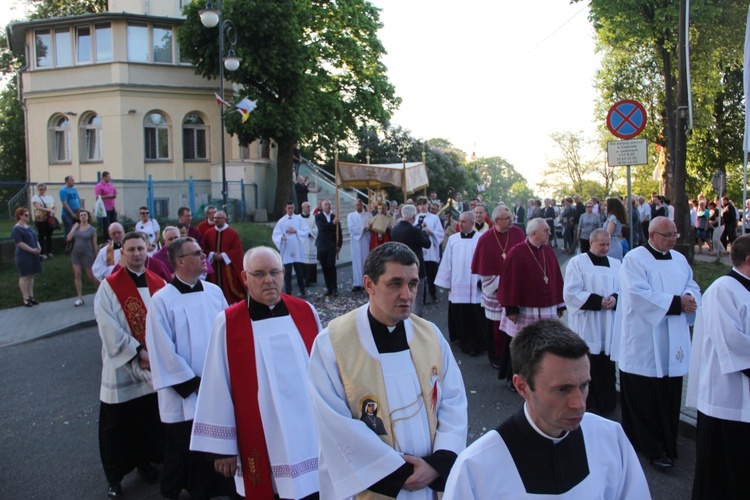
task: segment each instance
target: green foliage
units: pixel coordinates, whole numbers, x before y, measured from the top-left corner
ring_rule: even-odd
[[[56,17],[61,17],[91,13],[97,13],[107,11],[107,0],[26,0],[26,3],[33,9],[29,16],[32,19],[44,19]]]
[[[549,135],[559,148],[560,156],[550,159],[546,168],[543,173],[545,179],[539,184],[543,189],[555,193],[556,198],[578,194],[585,196],[594,195],[589,191],[609,191],[611,186],[602,186],[591,178],[597,174],[597,160],[587,156],[591,143],[579,132],[565,131]]]
[[[528,187],[527,181],[508,161],[501,157],[489,157],[487,158],[479,158],[467,167],[477,175],[480,183],[486,186],[486,190],[483,194],[484,201],[492,208],[502,202],[511,207],[516,199],[527,199],[534,195]]]
[[[598,49],[603,55],[602,69],[596,74],[600,97],[596,112],[603,122],[608,108],[619,99],[634,99],[643,103],[650,118],[642,137],[667,148],[667,170],[671,170],[674,144],[678,133],[676,129],[677,57],[679,0],[593,0],[590,4],[591,10],[590,19],[597,32]],[[742,53],[747,3],[737,0],[721,2],[691,2],[690,10],[691,85],[695,127],[688,139],[687,172],[687,185],[675,189],[685,189],[691,196],[699,192],[710,193],[711,178],[716,170],[727,171],[728,177],[737,180],[742,158],[741,145],[744,116],[742,86]],[[651,180],[652,167],[643,171],[649,178],[635,180],[646,193]],[[729,182],[729,193],[737,198],[742,184]]]
[[[399,103],[393,85],[389,82],[381,58],[385,51],[376,34],[380,26],[378,10],[366,0],[343,0],[336,2],[313,0],[282,0],[271,2],[241,0],[225,0],[222,5],[225,18],[234,21],[237,44],[233,47],[242,61],[238,71],[225,73],[226,78],[245,87],[242,94],[258,101],[258,107],[244,125],[234,113],[228,116],[227,131],[238,136],[243,145],[257,139],[274,140],[279,144],[278,179],[290,179],[292,170],[292,147],[300,141],[316,160],[328,155],[319,152],[331,152],[363,126],[386,123]],[[181,52],[195,64],[197,73],[208,78],[217,78],[219,69],[219,28],[205,29],[199,21],[198,11],[203,7],[196,1],[185,8],[186,20],[179,33]],[[280,213],[284,200],[291,198],[291,183],[277,182],[276,211]]]

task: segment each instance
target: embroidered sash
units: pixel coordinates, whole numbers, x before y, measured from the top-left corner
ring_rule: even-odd
[[[378,402],[378,417],[382,420],[387,433],[379,436],[382,440],[397,451],[401,451],[394,441],[393,423],[387,397],[381,364],[378,359],[373,357],[364,348],[357,333],[356,317],[357,309],[329,322],[328,330],[339,368],[352,418],[360,420],[363,402],[369,398]],[[409,345],[409,350],[419,381],[423,403],[428,419],[431,442],[431,447],[434,446],[437,424],[437,412],[443,375],[442,355],[432,325],[427,321],[412,314],[410,318],[413,325],[413,337]],[[389,498],[382,495],[366,490],[356,496],[357,500]]]
[[[226,309],[226,329],[227,355],[237,430],[237,438],[246,497],[264,500],[274,498],[272,479],[270,465],[258,400],[258,384],[252,324],[246,302],[242,301],[235,304]],[[300,333],[309,355],[314,340],[318,333],[317,323],[310,305],[305,301],[282,293],[282,299],[288,310],[295,325]]]
[[[114,259],[114,246],[111,242],[107,247],[106,254],[106,260],[107,266],[112,266],[115,264]]]
[[[146,349],[145,332],[147,309],[135,284],[125,268],[120,268],[118,271],[106,278],[117,298],[127,321],[132,336]],[[145,270],[150,297],[166,284],[163,279],[151,271]]]

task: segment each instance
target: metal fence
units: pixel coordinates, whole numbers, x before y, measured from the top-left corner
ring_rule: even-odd
[[[145,181],[111,180],[117,189],[115,204],[119,220],[125,223],[137,221],[139,208],[143,206],[148,207],[153,217],[160,221],[176,221],[178,209],[183,206],[189,206],[195,218],[202,218],[204,207],[209,204],[222,207],[221,183],[208,181],[190,179],[186,181],[160,181],[150,178]],[[229,219],[234,222],[248,220],[258,207],[258,186],[240,181],[228,181],[228,204],[227,208]],[[3,219],[14,220],[14,211],[20,207],[30,208],[33,195],[37,193],[36,183],[20,182],[0,182],[0,206]],[[94,192],[96,182],[78,182],[75,186],[79,193],[82,207],[90,211],[94,209],[96,198]],[[62,208],[58,192],[66,184],[47,182],[47,194],[54,198],[57,209],[58,219]]]

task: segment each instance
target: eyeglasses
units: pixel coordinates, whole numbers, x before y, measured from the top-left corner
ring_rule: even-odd
[[[190,256],[198,257],[206,254],[201,250],[197,250],[197,251],[184,254],[176,258],[182,258]]]
[[[150,213],[147,211],[143,212],[139,212],[140,215],[147,215]]]
[[[503,221],[507,220],[511,220],[511,217],[498,217],[499,220],[503,220]]]
[[[677,239],[680,238],[680,233],[663,233],[654,231],[655,234],[658,234],[664,237],[669,239],[673,238]]]
[[[270,271],[261,271],[247,272],[247,274],[258,280],[262,280],[266,278],[270,274],[273,279],[277,278],[281,276],[284,270],[278,269],[274,269]]]
[[[22,216],[25,216],[27,217],[31,214],[27,213],[23,213]]]
[[[593,208],[593,205],[586,205],[586,208]]]

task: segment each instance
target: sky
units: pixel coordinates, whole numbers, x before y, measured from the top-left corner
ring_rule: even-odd
[[[593,120],[593,110],[597,93],[592,84],[601,58],[595,53],[594,32],[588,20],[587,3],[569,4],[568,0],[464,0],[460,2],[441,0],[373,0],[374,5],[382,9],[380,38],[388,53],[384,58],[389,76],[403,102],[391,121],[409,130],[413,136],[423,139],[446,138],[469,155],[474,151],[478,157],[502,156],[533,184],[539,181],[548,159],[560,156],[549,135],[556,132],[581,131],[593,139],[597,125]]]
[[[445,138],[469,155],[474,151],[478,157],[502,156],[533,184],[538,183],[549,159],[560,156],[549,134],[566,131],[579,132],[593,139],[597,125],[592,119],[596,94],[592,83],[601,58],[595,53],[593,28],[588,21],[587,2],[570,4],[568,0],[383,0],[371,0],[381,11],[382,30],[378,33],[388,53],[383,60],[402,103],[391,122],[411,131],[419,139]],[[24,17],[21,0],[4,0],[0,13],[0,25],[4,27],[10,20]]]

